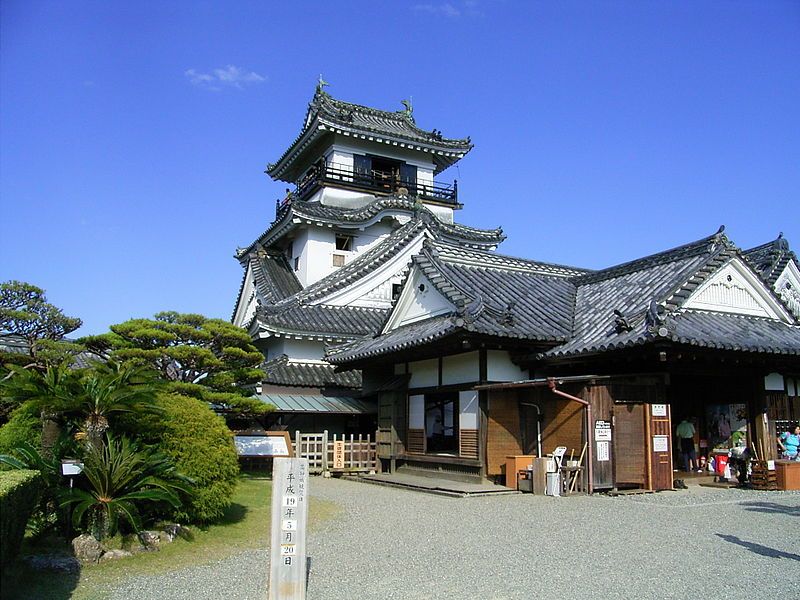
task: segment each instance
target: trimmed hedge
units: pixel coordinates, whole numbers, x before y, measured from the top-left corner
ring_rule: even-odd
[[[37,448],[41,448],[42,424],[40,411],[29,401],[13,411],[8,422],[0,427],[0,454],[11,454],[14,449],[22,446],[25,441]]]
[[[231,432],[223,419],[214,413],[206,403],[196,399],[176,394],[160,395],[158,402],[164,413],[157,415],[142,415],[128,419],[121,423],[126,432],[154,449],[171,457],[176,463],[177,470],[196,481],[195,492],[190,502],[170,516],[178,521],[203,524],[213,522],[221,518],[230,505],[239,472],[238,457]]]
[[[37,504],[41,488],[41,475],[38,471],[26,470],[13,470],[0,472],[0,568],[4,568],[12,562],[17,555],[24,535],[27,522]]]

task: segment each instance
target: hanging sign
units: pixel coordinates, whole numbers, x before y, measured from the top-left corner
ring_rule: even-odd
[[[269,600],[306,600],[306,528],[308,509],[308,458],[274,458],[273,470],[271,538]]]
[[[653,452],[669,452],[669,436],[663,435],[654,435],[652,442],[653,448]]]
[[[667,417],[667,404],[651,404],[651,415],[656,416]]]
[[[597,420],[595,423],[595,428],[594,435],[595,441],[612,441],[612,432],[611,428],[612,426],[610,421],[601,420]]]
[[[597,441],[596,444],[596,456],[598,462],[605,462],[610,460],[610,455],[609,450],[610,446],[610,442],[606,441]]]
[[[342,440],[334,441],[333,454],[333,469],[344,469],[345,465],[345,442]]]

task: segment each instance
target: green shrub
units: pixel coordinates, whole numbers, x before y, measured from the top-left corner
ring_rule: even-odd
[[[25,532],[27,522],[34,508],[37,504],[40,491],[41,476],[38,471],[26,470],[0,471],[0,568],[4,568],[16,557]]]
[[[196,482],[191,501],[169,516],[179,521],[204,524],[212,522],[222,517],[226,508],[230,505],[238,474],[238,457],[231,433],[223,419],[214,413],[207,404],[199,400],[175,394],[166,394],[159,397],[158,403],[164,411],[158,415],[130,415],[118,421],[119,429],[172,458],[178,471]]]
[[[42,424],[39,408],[28,402],[14,410],[9,421],[0,427],[0,454],[9,454],[16,448],[20,447],[26,442],[37,448],[41,446]]]

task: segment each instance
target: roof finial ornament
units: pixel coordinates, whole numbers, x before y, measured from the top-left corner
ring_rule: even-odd
[[[326,93],[324,90],[325,87],[330,85],[329,83],[324,80],[322,74],[320,73],[318,80],[318,82],[316,88],[316,93],[318,94],[322,94]]]
[[[785,239],[783,232],[780,232],[778,237],[776,240],[776,246],[779,251],[789,251],[789,245],[788,240]]]
[[[409,100],[401,100],[401,104],[404,106],[404,110],[400,112],[407,118],[413,121],[413,96],[409,96]]]
[[[613,313],[615,317],[614,323],[616,332],[618,333],[629,332],[633,330],[633,327],[623,313],[619,309],[614,309]]]

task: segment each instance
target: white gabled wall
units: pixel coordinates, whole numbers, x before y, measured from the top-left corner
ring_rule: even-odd
[[[734,258],[724,265],[693,292],[683,305],[683,309],[691,309],[748,315],[779,320],[789,323],[793,321],[788,313],[774,297],[765,283],[746,265],[739,258]]]
[[[414,267],[404,286],[400,296],[388,322],[382,334],[406,325],[456,311],[456,307],[436,289],[422,272],[418,268]]]
[[[794,261],[789,261],[787,265],[776,281],[774,287],[775,290],[786,303],[795,318],[800,319],[800,271]]]
[[[248,264],[245,271],[244,284],[238,299],[237,304],[232,322],[235,326],[244,327],[249,323],[255,313],[256,307],[255,286],[253,278],[252,267]]]
[[[379,267],[370,272],[354,284],[332,294],[315,302],[319,304],[325,304],[337,306],[356,306],[374,308],[390,308],[392,300],[392,285],[401,283],[412,257],[419,252],[426,236],[422,232],[418,237],[409,243],[396,255]]]

